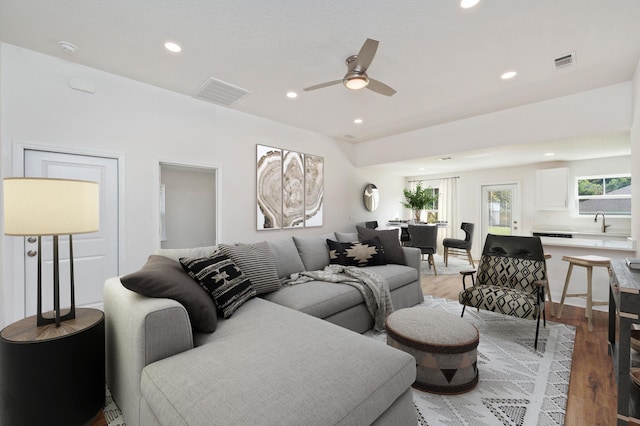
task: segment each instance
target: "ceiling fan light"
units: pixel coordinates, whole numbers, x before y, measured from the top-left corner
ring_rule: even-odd
[[[344,78],[343,82],[345,86],[349,89],[353,90],[357,90],[365,88],[369,83],[369,79],[364,75],[357,74],[353,75],[348,75]]]

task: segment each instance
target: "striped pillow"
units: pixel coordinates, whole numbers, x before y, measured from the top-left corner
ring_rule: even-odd
[[[276,270],[274,256],[267,242],[260,242],[252,244],[238,244],[234,246],[223,244],[219,244],[219,249],[221,253],[229,257],[241,270],[249,279],[257,294],[263,294],[278,290],[282,287]]]
[[[216,251],[210,257],[200,258],[180,258],[180,263],[185,271],[196,281],[201,285],[204,289],[213,299],[217,307],[222,313],[224,318],[228,318],[243,304],[248,300],[257,294],[250,281],[234,263],[230,258]]]

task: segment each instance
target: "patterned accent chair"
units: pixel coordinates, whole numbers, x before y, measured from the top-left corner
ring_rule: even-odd
[[[533,319],[537,320],[534,347],[537,351],[540,318],[542,314],[545,328],[546,318],[544,310],[544,293],[547,280],[546,263],[540,237],[505,236],[488,234],[486,239],[475,280],[473,275],[476,271],[463,272],[463,289],[459,294],[459,301],[463,306],[462,316],[466,306],[470,306],[521,318]],[[465,281],[467,277],[471,277],[472,286],[468,288]]]

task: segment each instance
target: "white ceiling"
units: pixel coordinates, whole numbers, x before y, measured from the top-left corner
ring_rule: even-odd
[[[235,0],[59,0],[0,0],[0,40],[8,43],[66,59],[190,96],[211,76],[251,92],[230,108],[355,143],[631,80],[640,58],[640,0],[482,0],[474,9],[462,10],[456,0],[328,0],[324,1],[296,0],[243,1]],[[392,98],[366,90],[352,92],[340,85],[304,93],[302,88],[343,77],[346,57],[357,53],[366,37],[381,41],[368,75],[398,90]],[[559,71],[554,68],[554,59],[575,51],[576,65]],[[170,54],[162,46],[168,39],[182,44],[183,52]],[[73,55],[62,50],[57,44],[64,39],[79,47]],[[505,70],[518,70],[516,78],[504,82],[499,77]],[[597,144],[599,156],[608,156],[601,141]],[[291,100],[284,95],[293,89],[299,97]],[[361,125],[353,124],[355,117],[365,120]],[[457,160],[476,154],[458,154]],[[397,164],[396,172],[406,166]]]

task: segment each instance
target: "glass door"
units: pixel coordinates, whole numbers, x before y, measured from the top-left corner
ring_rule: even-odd
[[[520,235],[520,213],[519,186],[516,182],[512,184],[488,185],[482,185],[482,235],[492,234],[501,235]]]

